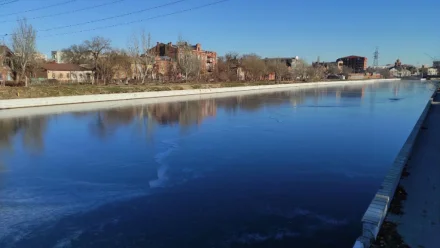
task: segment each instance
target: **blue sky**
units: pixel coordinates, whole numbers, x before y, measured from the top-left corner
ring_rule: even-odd
[[[425,53],[440,59],[440,29],[438,23],[440,4],[439,0],[401,1],[385,1],[381,0],[363,1],[341,0],[337,1],[277,0],[232,0],[204,8],[179,14],[111,28],[75,33],[81,30],[144,19],[210,3],[218,0],[187,0],[172,5],[119,18],[73,27],[38,32],[37,46],[40,51],[49,55],[51,50],[61,49],[81,42],[94,36],[103,36],[112,40],[112,45],[119,48],[126,48],[129,37],[134,33],[144,29],[151,34],[154,42],[175,42],[179,34],[192,43],[202,43],[202,49],[217,51],[221,56],[229,51],[235,51],[241,54],[254,52],[264,57],[291,56],[299,56],[310,62],[315,61],[319,55],[322,61],[333,61],[342,56],[353,55],[367,56],[372,65],[375,46],[379,47],[381,64],[393,63],[399,57],[403,63],[410,63],[415,65],[432,64],[431,60]],[[8,34],[12,32],[16,24],[14,20],[25,17],[29,19],[36,17],[74,10],[115,1],[116,0],[77,0],[67,4],[35,11],[10,15],[10,14],[64,2],[70,0],[19,0],[14,3],[1,5],[12,0],[0,0],[0,28],[2,34]],[[53,17],[32,20],[28,21],[38,30],[47,29],[110,17],[177,1],[175,0],[126,0],[94,9]],[[4,41],[10,42],[7,36]]]

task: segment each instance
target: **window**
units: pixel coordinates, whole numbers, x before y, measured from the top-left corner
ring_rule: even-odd
[[[70,73],[67,73],[66,76],[68,78],[70,78]]]
[[[64,78],[63,77],[63,73],[60,73],[59,76],[60,79]]]
[[[55,73],[52,72],[52,78],[55,79],[56,77]]]

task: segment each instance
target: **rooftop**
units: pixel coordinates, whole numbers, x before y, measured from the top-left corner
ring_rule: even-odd
[[[5,45],[0,45],[0,51],[5,51],[9,53],[9,54],[13,54],[13,52],[9,49],[10,48]]]
[[[341,59],[350,59],[361,58],[365,58],[365,57],[353,55],[349,56],[348,56],[340,58]]]
[[[86,70],[86,69],[78,65],[69,63],[64,63],[60,64],[56,63],[47,63],[42,66],[45,70],[58,71],[82,71]]]

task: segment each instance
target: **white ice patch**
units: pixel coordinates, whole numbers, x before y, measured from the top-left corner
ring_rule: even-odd
[[[153,188],[161,187],[165,187],[169,179],[167,175],[167,172],[169,167],[167,163],[166,164],[166,159],[169,157],[172,152],[178,148],[178,144],[174,142],[170,141],[163,141],[162,143],[166,144],[168,147],[165,151],[160,153],[156,154],[155,159],[156,163],[159,165],[157,171],[157,179],[151,180],[149,182],[150,187]]]
[[[89,211],[107,203],[131,198],[148,194],[144,191],[117,184],[103,184],[80,181],[62,180],[58,183],[49,187],[35,187],[23,185],[19,187],[3,189],[0,195],[1,202],[0,203],[0,243],[8,240],[15,242],[20,240],[25,237],[31,237],[34,229],[44,225],[49,226],[56,221],[63,217],[85,211]],[[53,179],[49,179],[53,183]],[[44,178],[39,178],[44,181]]]

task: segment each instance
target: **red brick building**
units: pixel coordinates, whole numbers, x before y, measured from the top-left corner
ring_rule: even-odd
[[[202,72],[213,72],[216,66],[217,62],[217,53],[212,51],[205,51],[201,49],[201,44],[197,43],[196,45],[185,44],[190,48],[192,53],[197,56],[201,63],[201,68],[200,66]],[[168,57],[177,62],[181,53],[179,46],[175,45],[170,42],[166,44],[157,42],[157,45],[150,50],[153,50],[156,56],[161,57]]]
[[[10,65],[10,58],[12,58],[14,56],[12,51],[6,46],[5,45],[1,45],[0,48],[0,81],[11,81],[13,76],[12,73]]]
[[[367,63],[368,59],[366,57],[356,56],[353,55],[351,56],[344,57],[337,59],[337,62],[342,61],[344,66],[346,66],[353,69],[354,73],[359,73],[364,72],[367,68]]]

